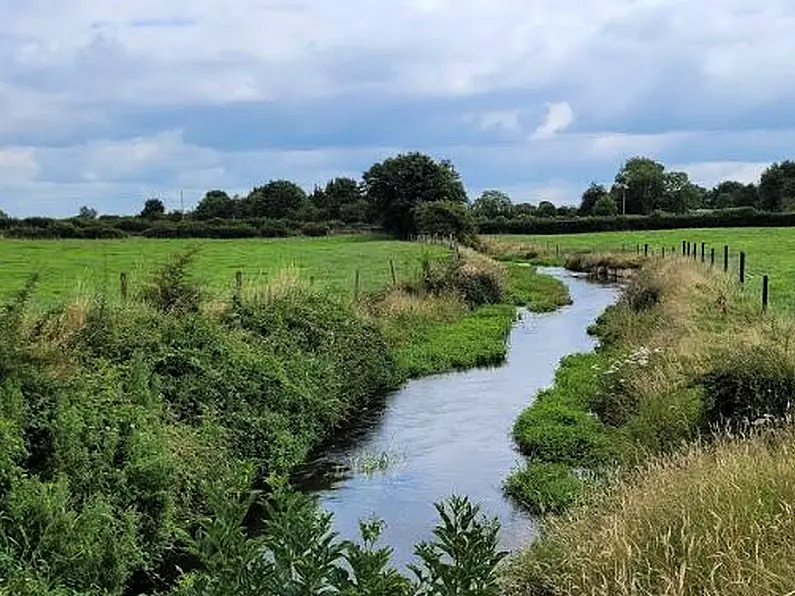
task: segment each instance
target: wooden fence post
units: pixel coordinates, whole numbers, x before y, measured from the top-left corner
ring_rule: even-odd
[[[741,284],[744,284],[745,280],[745,253],[741,251],[740,256],[740,274],[739,279]]]
[[[358,301],[359,297],[360,283],[360,270],[357,268],[355,272],[355,278],[354,297],[355,301]]]
[[[714,267],[715,261],[715,249],[713,246],[711,249],[711,254],[710,261],[711,267]]]
[[[724,245],[724,272],[728,272],[729,258],[729,249],[728,245]]]
[[[648,257],[648,252],[649,246],[648,244],[644,244],[644,256],[647,257]]]
[[[127,272],[120,272],[120,293],[122,301],[126,301],[128,297],[128,276]]]
[[[686,241],[683,240],[682,243],[682,256],[685,256],[686,252]]]
[[[703,241],[701,244],[701,262],[704,263],[705,261],[705,244]]]
[[[769,279],[768,275],[763,275],[762,298],[762,305],[763,311],[767,311],[769,299]]]
[[[692,245],[692,255],[694,260],[698,259],[697,258],[697,244],[695,241]]]
[[[391,259],[389,260],[391,275],[393,285],[397,284],[396,283],[396,274],[393,260]]]
[[[663,259],[665,258],[666,254],[665,246],[664,245],[661,249],[661,255]]]

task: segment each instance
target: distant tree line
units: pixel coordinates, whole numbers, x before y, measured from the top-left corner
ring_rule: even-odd
[[[148,199],[137,216],[99,215],[93,207],[81,207],[77,216],[64,219],[38,218],[12,219],[0,211],[0,233],[12,237],[55,238],[110,238],[138,235],[153,237],[206,237],[211,238],[272,237],[301,234],[313,236],[341,232],[380,230],[403,240],[419,235],[452,236],[469,243],[477,233],[527,232],[534,233],[607,229],[651,229],[655,227],[691,227],[690,221],[729,222],[725,225],[766,225],[752,222],[782,222],[768,225],[789,225],[790,217],[763,217],[759,214],[781,214],[795,211],[795,161],[775,162],[764,171],[757,185],[726,180],[709,190],[692,182],[686,172],[666,170],[663,164],[647,157],[631,157],[622,166],[609,186],[594,182],[581,194],[579,206],[556,205],[545,199],[535,204],[513,201],[507,193],[492,188],[470,202],[458,171],[449,160],[436,160],[417,151],[393,156],[371,166],[359,180],[340,176],[308,192],[290,180],[274,179],[254,188],[246,196],[232,195],[221,189],[208,190],[192,212],[167,211],[160,199]]]

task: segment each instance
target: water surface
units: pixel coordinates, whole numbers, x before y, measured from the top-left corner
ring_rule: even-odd
[[[617,287],[593,283],[560,268],[543,268],[539,271],[555,276],[567,284],[574,303],[553,313],[533,314],[523,311],[511,333],[507,361],[502,367],[439,375],[409,382],[403,389],[387,398],[382,406],[374,408],[350,434],[329,447],[322,455],[310,463],[302,482],[304,490],[318,494],[324,508],[334,514],[334,527],[344,538],[358,538],[358,520],[374,516],[385,521],[384,542],[394,547],[394,563],[401,566],[413,559],[413,544],[428,537],[437,517],[433,504],[455,493],[465,495],[480,503],[484,512],[501,520],[501,547],[511,550],[526,544],[534,535],[533,518],[515,508],[502,494],[501,485],[511,469],[521,461],[509,435],[514,420],[536,392],[552,383],[559,360],[567,354],[592,350],[595,342],[585,331],[601,312],[616,299]],[[333,469],[351,468],[341,474]]]

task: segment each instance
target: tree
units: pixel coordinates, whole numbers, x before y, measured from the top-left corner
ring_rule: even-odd
[[[604,195],[600,196],[590,211],[590,214],[597,216],[615,216],[618,212],[618,208],[614,199],[606,192]]]
[[[294,217],[297,211],[307,202],[308,198],[304,190],[296,184],[290,181],[281,179],[282,180],[272,180],[260,187],[256,187],[252,190],[244,201],[247,214],[254,217],[265,217],[278,219]]]
[[[581,199],[581,203],[578,211],[580,216],[581,215],[585,216],[594,214],[593,211],[596,204],[603,197],[608,196],[608,190],[602,185],[592,182],[586,191],[583,192]]]
[[[317,197],[322,198],[322,202],[315,205],[323,211],[328,219],[341,219],[341,211],[344,206],[353,204],[360,201],[365,197],[360,183],[351,178],[343,177],[337,177],[328,182],[322,192]]]
[[[513,205],[509,195],[499,190],[485,190],[473,204],[472,207],[473,214],[479,217],[494,218],[498,216],[509,217],[513,214]]]
[[[746,184],[736,181],[723,181],[709,192],[706,201],[708,206],[715,209],[721,209],[737,207],[753,207],[757,205],[758,198],[756,186],[753,184]]]
[[[536,210],[536,214],[538,217],[547,218],[553,217],[557,215],[557,210],[554,204],[548,201],[540,201]]]
[[[97,219],[98,213],[96,209],[85,206],[81,206],[77,217],[81,219]]]
[[[421,204],[416,208],[416,224],[418,233],[441,237],[452,237],[457,241],[463,244],[469,245],[473,244],[476,236],[475,226],[470,213],[461,202],[435,201]]]
[[[466,192],[458,174],[451,162],[444,160],[437,162],[429,156],[416,152],[397,155],[373,165],[363,176],[366,197],[379,224],[389,233],[399,238],[406,239],[416,233],[415,211],[418,206],[426,202],[446,201],[465,204],[467,200]]]
[[[626,214],[642,214],[646,215],[659,206],[665,192],[664,166],[656,161],[643,157],[632,157],[626,161],[624,165],[615,178],[614,194],[621,196],[619,206],[626,197]]]
[[[9,218],[8,214],[4,211],[0,209],[0,220],[9,219]]]
[[[518,203],[513,206],[512,212],[514,217],[532,217],[536,214],[537,208],[536,206],[530,203]]]
[[[762,173],[758,189],[759,201],[758,205],[763,210],[776,212],[781,211],[795,202],[795,162],[786,160],[780,163],[774,163]]]
[[[237,214],[238,207],[237,202],[233,199],[225,192],[221,190],[212,190],[207,192],[194,211],[195,216],[199,219],[211,219],[215,218],[228,219],[234,218]]]
[[[165,215],[165,207],[162,201],[158,199],[150,199],[145,202],[144,207],[139,216],[146,219],[155,219]]]

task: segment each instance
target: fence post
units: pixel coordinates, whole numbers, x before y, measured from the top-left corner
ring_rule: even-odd
[[[644,256],[647,257],[648,257],[648,252],[649,246],[648,244],[644,244]]]
[[[704,263],[705,261],[705,244],[703,241],[701,244],[701,262]]]
[[[740,283],[744,285],[745,279],[745,253],[741,251],[740,256]]]
[[[666,254],[665,246],[664,245],[661,249],[661,255],[663,259],[665,258]]]
[[[127,272],[120,272],[120,293],[122,301],[126,301],[128,296],[128,276]]]
[[[560,253],[560,246],[557,244],[556,243],[555,250],[556,257],[559,257]]]
[[[769,298],[769,279],[768,275],[763,275],[762,296],[762,305],[763,311],[767,311]]]
[[[682,256],[685,256],[686,252],[686,241],[683,240],[682,243]]]
[[[391,259],[389,260],[391,275],[393,285],[397,284],[396,283],[396,274],[393,260]]]
[[[724,272],[728,272],[729,258],[729,249],[728,245],[724,245]]]
[[[242,298],[243,276],[242,270],[235,273],[235,300],[240,302]]]
[[[359,297],[360,281],[360,270],[357,268],[355,272],[355,278],[354,297],[355,301],[358,301]]]
[[[697,258],[697,244],[695,241],[692,245],[692,255],[694,260],[698,259]]]
[[[713,246],[711,249],[711,254],[710,261],[711,267],[714,267],[715,261],[715,249]]]
[[[686,256],[690,257],[691,246],[690,248],[690,243],[688,240],[686,243],[687,250],[686,252]]]

